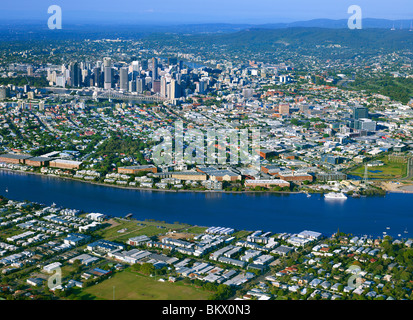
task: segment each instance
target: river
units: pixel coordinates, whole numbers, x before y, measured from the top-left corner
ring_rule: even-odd
[[[223,226],[238,229],[296,233],[305,230],[317,231],[329,236],[338,230],[356,235],[383,236],[383,231],[397,239],[399,234],[405,239],[413,229],[413,194],[390,193],[385,196],[353,198],[349,197],[346,201],[325,200],[322,195],[314,194],[309,198],[304,194],[237,193],[168,192],[133,190],[97,185],[52,177],[0,170],[0,194],[10,199],[32,201],[48,205],[55,203],[59,206],[83,210],[87,212],[98,212],[113,216],[122,217],[132,212],[134,218],[142,220],[151,219],[169,222],[180,222],[203,226]]]

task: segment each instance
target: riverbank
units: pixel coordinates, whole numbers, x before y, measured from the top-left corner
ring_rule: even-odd
[[[329,190],[321,191],[310,190],[302,191],[285,191],[263,190],[244,190],[240,191],[226,190],[213,190],[181,189],[177,189],[173,190],[169,189],[145,188],[141,187],[110,184],[93,181],[87,181],[70,177],[61,176],[53,174],[45,174],[37,172],[15,170],[8,168],[0,168],[1,170],[23,174],[29,174],[44,177],[50,177],[58,179],[81,182],[82,183],[93,185],[108,187],[120,189],[142,191],[167,193],[195,193],[218,194],[222,193],[233,194],[305,194],[323,194],[330,191]],[[407,185],[396,182],[392,182],[381,182],[378,186],[387,193],[409,193],[413,194],[413,185]],[[374,196],[375,194],[370,195]]]
[[[382,182],[380,183],[380,187],[387,192],[398,193],[409,193],[413,194],[413,184],[403,184],[399,182],[395,182],[391,181],[392,182]]]
[[[140,187],[126,186],[110,184],[99,182],[91,181],[87,181],[70,177],[61,176],[52,174],[45,174],[36,172],[28,171],[24,171],[14,170],[7,168],[0,168],[2,170],[10,172],[16,172],[22,174],[30,174],[45,177],[54,177],[52,178],[67,180],[80,182],[88,184],[103,186],[128,190],[149,191],[160,192],[183,193],[192,193],[190,192],[199,193],[232,193],[236,194],[251,193],[263,193],[286,194],[300,194],[306,192],[300,191],[284,191],[262,190],[246,190],[242,191],[216,190],[198,190],[194,189],[186,190],[182,189],[176,190],[166,189],[144,188]]]

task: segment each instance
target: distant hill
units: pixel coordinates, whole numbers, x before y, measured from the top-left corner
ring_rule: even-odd
[[[171,33],[184,35],[189,34],[193,35],[200,34],[227,34],[240,32],[248,30],[271,30],[298,29],[299,33],[308,28],[318,28],[321,30],[348,30],[347,20],[317,19],[313,20],[288,23],[260,24],[230,24],[222,23],[182,24],[160,25],[139,24],[91,23],[87,24],[83,23],[74,24],[64,23],[62,30],[49,30],[44,21],[0,21],[0,40],[29,40],[48,39],[52,40],[59,39],[74,39],[78,40],[86,38],[92,39],[107,38],[115,38],[138,39],[156,33]],[[364,18],[362,26],[364,30],[374,30],[372,29],[390,30],[393,26],[398,30],[402,29],[406,31],[410,28],[411,20],[391,20]]]
[[[290,23],[286,23],[268,24],[260,25],[259,27],[274,29],[282,28],[303,27],[330,28],[348,28],[348,20],[346,19],[337,20],[325,19],[314,19],[314,20],[294,22]],[[386,29],[391,29],[393,26],[397,29],[403,28],[408,29],[410,28],[411,20],[388,20],[384,19],[364,18],[362,21],[362,28],[365,29],[373,28]]]
[[[339,45],[342,49],[337,52],[337,58],[344,54],[352,56],[358,52],[366,54],[370,53],[374,54],[380,51],[384,53],[400,50],[413,50],[413,33],[406,30],[401,30],[394,31],[383,29],[370,29],[356,30],[332,28],[298,27],[291,27],[289,28],[270,29],[264,28],[255,28],[245,29],[237,32],[217,34],[196,34],[188,36],[175,34],[175,35],[162,33],[158,34],[151,34],[143,39],[152,44],[158,44],[160,47],[165,46],[181,45],[196,48],[210,48],[214,46],[224,46],[228,50],[236,52],[259,52],[264,53],[283,48],[298,52],[317,55],[326,53],[321,49]]]

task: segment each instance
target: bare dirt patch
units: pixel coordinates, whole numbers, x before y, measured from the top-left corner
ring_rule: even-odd
[[[112,228],[121,224],[113,219],[110,219],[106,222],[110,224],[111,225],[107,227],[109,228]]]

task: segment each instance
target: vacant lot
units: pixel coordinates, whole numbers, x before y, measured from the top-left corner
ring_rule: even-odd
[[[81,295],[83,299],[112,300],[115,293],[115,300],[207,300],[211,293],[194,287],[189,285],[185,285],[181,282],[174,283],[158,281],[160,277],[155,278],[144,276],[127,269],[119,273],[116,273],[113,277],[93,286],[83,290]]]
[[[179,230],[189,226],[184,224],[171,224],[163,222],[153,221],[146,221],[128,220],[116,218],[112,218],[111,221],[111,225],[104,229],[96,231],[96,233],[108,240],[121,242],[129,239],[129,238],[141,235],[146,235],[150,237],[160,234],[164,234],[172,230]]]
[[[195,226],[191,227],[185,230],[185,232],[196,234],[204,233],[208,228],[206,227]]]

